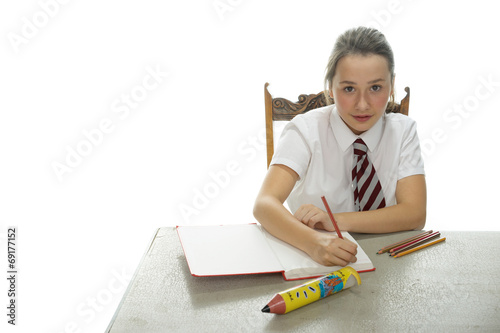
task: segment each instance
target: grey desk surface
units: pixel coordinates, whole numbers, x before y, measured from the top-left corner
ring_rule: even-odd
[[[274,294],[301,283],[296,281],[284,281],[280,274],[215,277],[191,277],[175,228],[160,228],[143,258],[108,328],[107,332],[246,332],[275,331],[298,332],[333,331],[342,332],[500,332],[500,232],[442,232],[442,237],[448,238],[445,242],[397,259],[375,253],[382,247],[417,233],[407,232],[384,235],[353,235],[374,263],[376,271],[361,274],[362,285],[346,290],[284,315],[265,314],[260,311]]]

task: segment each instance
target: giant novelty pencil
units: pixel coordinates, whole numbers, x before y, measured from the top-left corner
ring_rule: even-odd
[[[352,267],[348,266],[319,278],[276,294],[266,306],[262,310],[262,312],[280,314],[284,314],[328,296],[332,294],[362,283],[359,274]]]

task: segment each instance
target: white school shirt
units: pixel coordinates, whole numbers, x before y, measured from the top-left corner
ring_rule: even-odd
[[[374,126],[359,136],[353,133],[340,117],[334,104],[297,116],[287,124],[283,131],[274,154],[271,164],[282,164],[294,170],[300,177],[286,201],[293,214],[302,204],[312,204],[319,208],[326,210],[320,197],[325,196],[333,213],[354,211],[354,203],[352,177],[352,170],[354,163],[353,142],[358,138],[362,138],[368,148],[368,156],[373,164],[382,187],[387,206],[396,205],[395,196],[397,181],[408,176],[425,173],[415,121],[405,115],[392,113],[384,114]]]

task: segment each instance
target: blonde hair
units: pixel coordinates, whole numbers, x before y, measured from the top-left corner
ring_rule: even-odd
[[[329,93],[339,60],[344,57],[350,55],[378,55],[382,56],[387,60],[389,71],[391,75],[391,85],[394,79],[394,57],[392,49],[385,37],[381,32],[375,29],[366,27],[359,27],[348,30],[338,37],[335,44],[327,65],[324,83],[324,92],[327,103],[330,104],[334,102]],[[387,107],[388,111],[394,107],[394,93],[392,93]]]

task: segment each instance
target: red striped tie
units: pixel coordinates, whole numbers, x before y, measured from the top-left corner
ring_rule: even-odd
[[[382,208],[386,205],[382,188],[377,176],[376,171],[367,154],[367,147],[362,139],[358,138],[353,144],[355,164],[352,173],[355,211],[365,211]]]

